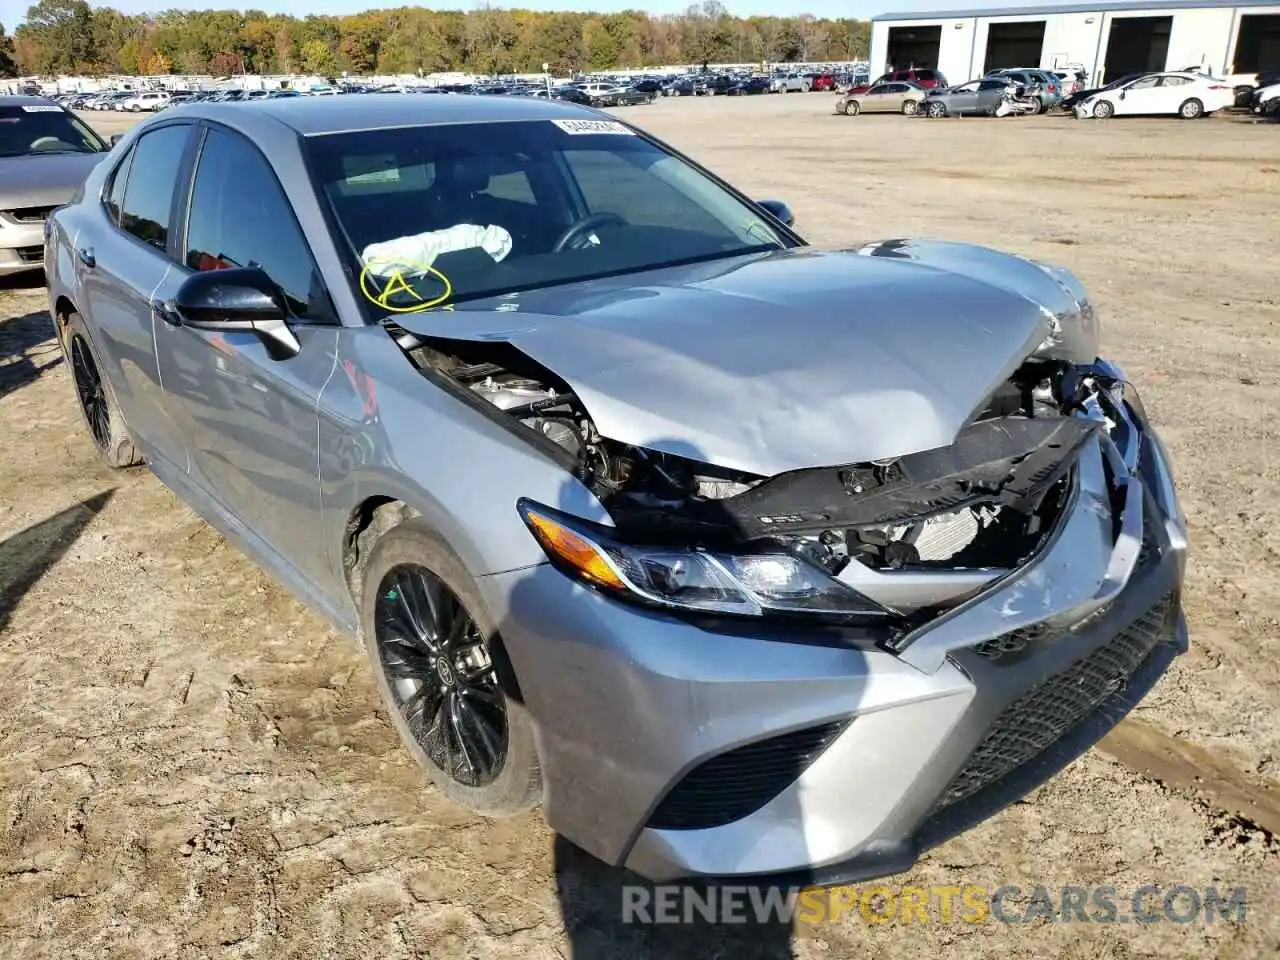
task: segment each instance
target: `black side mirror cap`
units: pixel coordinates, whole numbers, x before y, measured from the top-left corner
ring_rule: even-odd
[[[110,145],[113,147],[119,143],[124,137],[124,133],[115,133],[110,136],[109,141]]]
[[[199,330],[254,333],[264,343],[273,359],[286,359],[299,353],[300,344],[287,323],[287,313],[278,288],[260,268],[249,267],[202,271],[192,274],[179,288],[173,300],[173,307],[180,324]]]
[[[771,199],[757,201],[758,205],[774,218],[789,227],[794,226],[795,216],[787,204],[783,201]]]

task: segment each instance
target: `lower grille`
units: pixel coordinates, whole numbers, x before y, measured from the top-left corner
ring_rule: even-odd
[[[43,259],[43,247],[38,245],[31,246],[19,247],[15,250],[20,260],[26,263],[40,263]]]
[[[774,799],[803,773],[848,725],[846,719],[796,731],[746,745],[707,760],[691,771],[664,797],[648,821],[648,826],[657,829],[680,830],[704,829],[726,825],[753,813]]]
[[[1164,636],[1175,599],[1170,593],[1099,649],[1018,698],[1000,713],[978,746],[935,803],[930,814],[966,798],[998,780],[1050,747],[1106,700],[1121,689]]]

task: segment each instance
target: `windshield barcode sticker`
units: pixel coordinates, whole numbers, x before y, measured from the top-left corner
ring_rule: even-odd
[[[567,133],[577,135],[588,134],[611,134],[634,135],[634,131],[618,121],[596,120],[552,120],[554,124]]]
[[[63,112],[63,108],[54,104],[48,104],[46,105],[38,104],[36,105],[23,105],[22,109],[26,112],[32,113],[51,112]]]

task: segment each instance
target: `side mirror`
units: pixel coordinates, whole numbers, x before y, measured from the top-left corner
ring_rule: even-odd
[[[795,216],[787,204],[779,200],[766,199],[758,201],[757,204],[778,221],[789,227],[793,226],[795,222]]]
[[[1126,91],[1122,89],[1119,93],[1119,98],[1123,100],[1126,96]]]
[[[124,133],[115,133],[110,136],[109,140],[110,146],[114,147],[116,145],[124,138]]]
[[[179,288],[173,300],[173,306],[178,324],[201,330],[253,333],[261,340],[273,359],[286,359],[300,352],[300,343],[286,322],[287,314],[277,287],[259,267],[249,267],[197,272],[189,277]]]

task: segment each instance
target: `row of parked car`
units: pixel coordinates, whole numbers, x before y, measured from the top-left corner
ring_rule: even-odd
[[[1242,104],[1239,91],[1226,82],[1198,71],[1150,71],[1125,75],[1099,88],[1086,88],[1083,72],[1053,72],[1037,68],[1004,68],[959,85],[950,86],[937,71],[912,70],[883,75],[873,83],[846,91],[836,105],[836,113],[852,117],[864,113],[900,113],[908,116],[923,115],[935,118],[966,115],[993,116],[1002,115],[1001,105],[1011,100],[1022,108],[1009,113],[1040,113],[1057,109],[1081,119],[1104,119],[1121,115],[1170,116],[1194,119]],[[1257,85],[1244,102],[1257,114],[1273,115],[1280,112],[1280,77],[1265,73],[1257,76]]]

